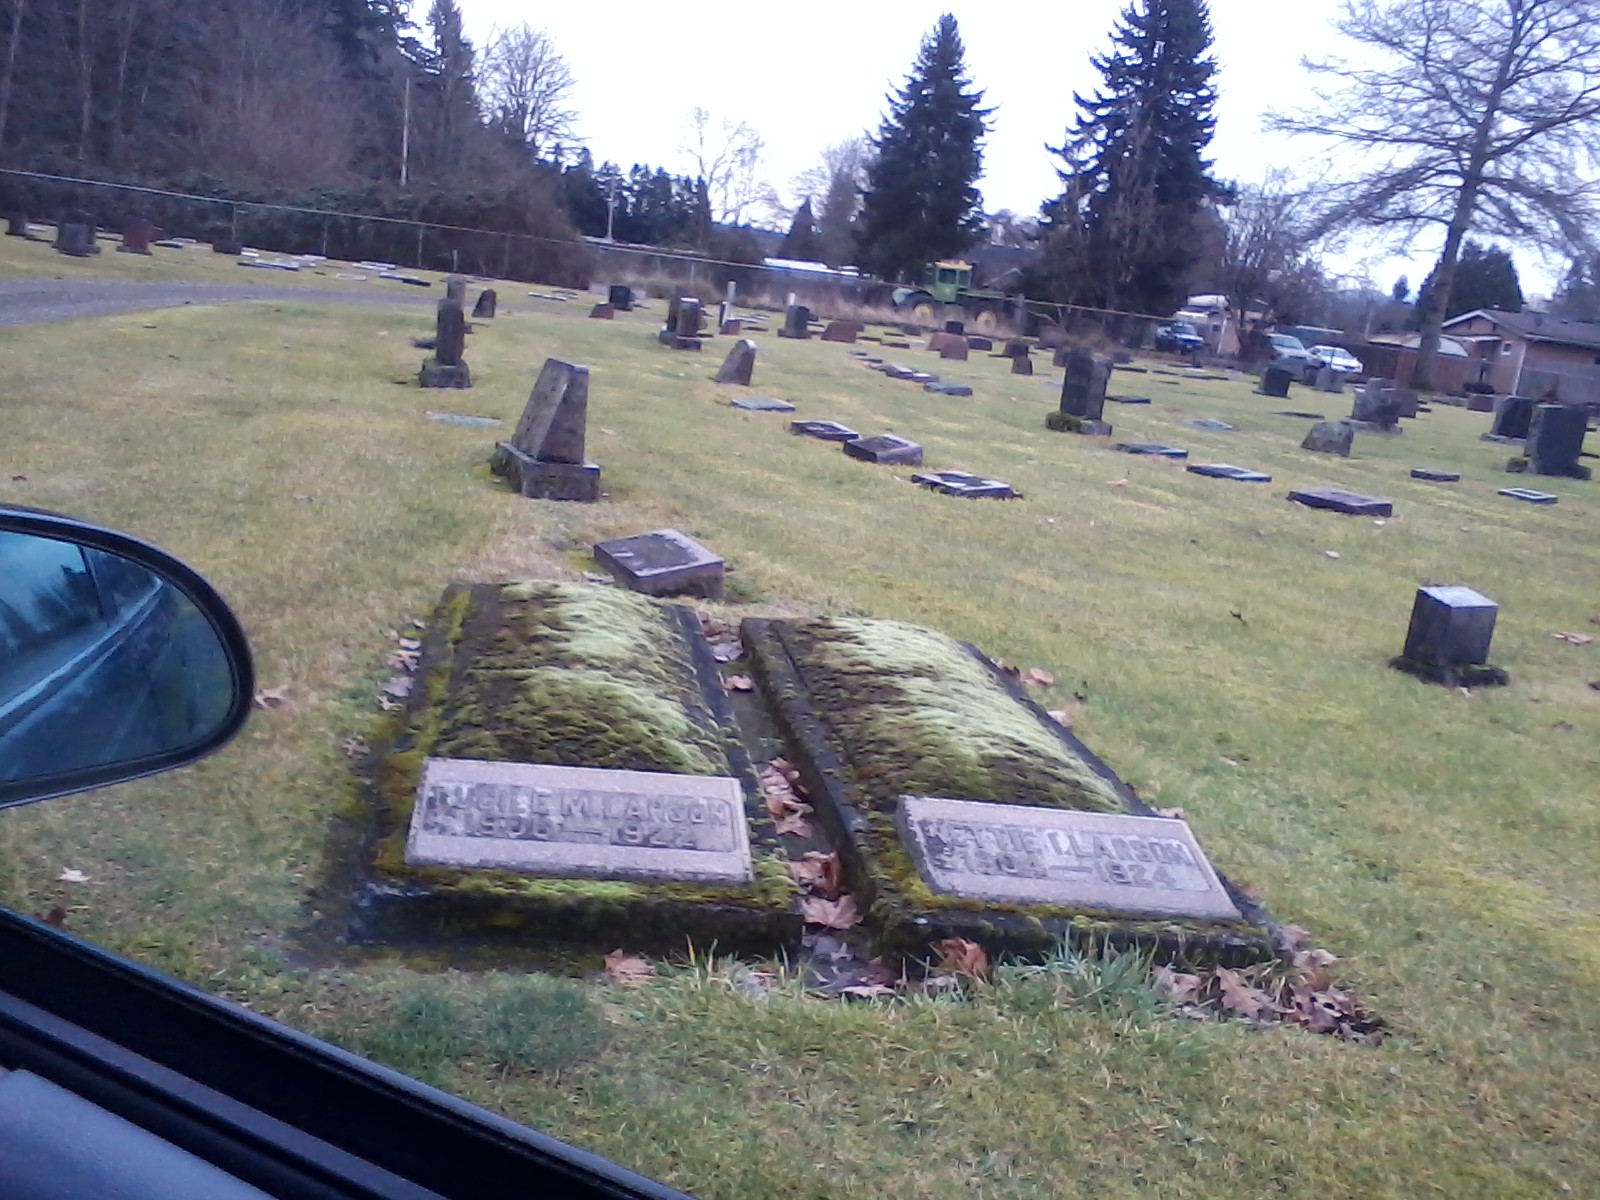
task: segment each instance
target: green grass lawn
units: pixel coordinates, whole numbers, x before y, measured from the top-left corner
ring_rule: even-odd
[[[502,284],[501,314],[469,338],[472,391],[421,391],[414,385],[426,312],[281,304],[167,310],[0,332],[8,379],[0,405],[0,500],[63,510],[137,532],[193,562],[236,604],[256,647],[263,686],[290,690],[221,755],[164,778],[0,814],[0,900],[28,912],[64,905],[77,934],[368,1053],[704,1197],[823,1196],[1502,1197],[1600,1194],[1600,870],[1600,644],[1570,645],[1552,633],[1600,631],[1599,484],[1505,476],[1508,448],[1478,441],[1490,418],[1441,405],[1394,439],[1360,434],[1350,461],[1300,451],[1307,422],[1270,415],[1278,407],[1344,415],[1350,400],[1298,389],[1288,402],[1253,395],[1248,384],[1116,374],[1112,390],[1151,395],[1150,407],[1106,406],[1118,440],[1160,440],[1275,476],[1266,486],[1211,480],[1043,427],[1061,372],[1014,379],[1001,358],[927,367],[976,388],[974,399],[933,396],[853,364],[849,347],[760,335],[751,390],[711,384],[728,339],[687,354],[654,343],[661,307],[606,323]],[[367,732],[392,630],[427,611],[450,580],[576,576],[593,540],[674,525],[726,556],[733,570],[725,615],[850,612],[926,624],[1057,679],[1045,707],[1075,707],[1075,732],[1153,804],[1181,807],[1215,863],[1340,957],[1340,983],[1388,1020],[1393,1035],[1376,1049],[1285,1030],[1175,1020],[1133,1002],[1098,1005],[1025,983],[984,990],[969,1002],[838,1004],[759,987],[732,965],[670,971],[638,990],[496,968],[472,971],[303,936],[340,916],[343,824],[354,790],[341,741]],[[598,506],[527,503],[492,483],[485,464],[495,431],[428,423],[428,409],[516,418],[547,355],[590,365],[590,444],[610,497]],[[1502,605],[1493,656],[1514,684],[1465,696],[1393,673],[1416,585],[1465,582]],[[786,430],[788,417],[727,409],[739,393],[788,397],[809,416],[921,441],[930,466],[993,474],[1027,494],[1014,503],[945,498]],[[1322,482],[1393,499],[1397,515],[1381,524],[1287,504],[1288,489]],[[81,266],[32,246],[0,245],[0,277],[75,273]],[[1494,494],[1514,482],[1559,493],[1559,506],[1537,509]],[[85,272],[167,270],[110,252]],[[1410,466],[1461,469],[1459,485],[1412,482]],[[1236,424],[1232,434],[1186,428],[1200,415]]]

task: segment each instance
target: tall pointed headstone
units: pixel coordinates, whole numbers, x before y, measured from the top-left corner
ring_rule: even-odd
[[[506,477],[524,497],[566,501],[595,502],[600,496],[600,467],[585,458],[587,406],[589,368],[552,358],[546,361],[511,440],[498,444],[490,466],[495,473]]]
[[[471,388],[470,372],[464,361],[466,329],[465,317],[459,301],[447,298],[438,302],[433,356],[424,361],[419,377],[420,386],[427,388]]]

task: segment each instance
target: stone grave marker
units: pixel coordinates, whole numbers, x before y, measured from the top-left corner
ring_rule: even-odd
[[[1058,411],[1047,416],[1046,426],[1056,431],[1067,431],[1090,435],[1104,436],[1112,433],[1112,426],[1102,419],[1111,364],[1110,360],[1079,349],[1069,352]]]
[[[699,351],[702,347],[701,331],[703,326],[703,314],[699,300],[692,297],[679,297],[669,307],[668,326],[659,333],[658,339],[662,344],[675,349]]]
[[[1319,368],[1316,377],[1316,387],[1318,391],[1339,394],[1343,393],[1344,380],[1343,373],[1335,370],[1329,366]]]
[[[1293,490],[1288,494],[1288,499],[1309,507],[1328,510],[1350,515],[1378,517],[1389,517],[1393,515],[1393,502],[1337,488],[1309,488]]]
[[[754,340],[742,339],[733,345],[714,379],[715,383],[724,384],[750,385],[758,348]]]
[[[633,293],[630,285],[614,284],[608,287],[607,302],[616,311],[628,312],[633,310]]]
[[[585,457],[589,368],[552,358],[545,362],[511,440],[498,444],[490,467],[497,474],[507,477],[523,497],[563,501],[594,502],[600,498],[600,468]]]
[[[510,870],[525,874],[604,879],[737,884],[752,881],[753,868],[741,785],[734,778],[428,757],[417,793],[404,858],[411,865]]]
[[[1024,357],[1030,355],[1031,346],[1025,339],[1015,338],[1017,339],[1008,339],[999,356],[1010,358]]]
[[[1526,488],[1514,487],[1510,488],[1500,489],[1497,494],[1525,502],[1540,505],[1555,505],[1559,499],[1558,495]]]
[[[963,321],[959,320],[947,320],[944,325],[943,332],[956,336],[965,337],[965,326]]]
[[[1496,438],[1523,439],[1527,437],[1536,404],[1532,399],[1518,396],[1504,396],[1497,401],[1490,433]]]
[[[1164,918],[1236,920],[1242,917],[1184,820],[927,797],[906,796],[901,799],[896,821],[902,838],[924,882],[934,893],[1004,903],[1036,904]]]
[[[1055,348],[1052,358],[1052,366],[1055,368],[1062,368],[1066,366],[1072,349],[1067,345],[1063,344]]]
[[[970,350],[985,351],[992,351],[993,347],[993,340],[987,337],[975,335],[969,335],[966,340]]]
[[[162,232],[146,218],[132,218],[125,222],[122,241],[118,247],[118,252],[148,255],[152,255],[151,244]]]
[[[1194,464],[1186,467],[1187,472],[1209,477],[1225,479],[1242,482],[1253,482],[1262,483],[1271,482],[1272,477],[1264,473],[1228,464]]]
[[[1186,459],[1190,453],[1185,449],[1159,443],[1146,442],[1118,443],[1114,449],[1130,454],[1162,457],[1172,459]]]
[[[1213,432],[1231,432],[1236,428],[1228,423],[1208,418],[1186,419],[1185,424],[1193,428]]]
[[[464,309],[467,283],[466,279],[459,275],[450,275],[445,279],[446,299],[453,301]]]
[[[432,356],[424,362],[419,375],[420,386],[427,388],[468,388],[472,386],[470,372],[464,361],[466,326],[465,319],[460,302],[446,298],[438,303],[436,317],[436,331]]]
[[[1283,366],[1268,366],[1262,373],[1259,386],[1259,393],[1266,396],[1278,398],[1287,398],[1294,378],[1293,372]]]
[[[974,393],[973,388],[967,385],[951,382],[934,380],[923,385],[925,392],[956,397],[971,397]]]
[[[1349,421],[1320,421],[1311,427],[1301,444],[1302,448],[1316,452],[1333,454],[1349,458],[1354,440],[1355,428]]]
[[[725,336],[740,337],[743,332],[743,321],[736,319],[731,319],[722,322],[719,327],[719,334]]]
[[[598,303],[593,306],[589,314],[589,319],[596,319],[613,320],[615,311],[613,307],[608,303]]]
[[[1525,442],[1528,472],[1539,475],[1587,479],[1592,475],[1591,469],[1579,462],[1587,429],[1588,415],[1586,408],[1556,404],[1540,404],[1535,407],[1529,426]]]
[[[792,304],[786,307],[784,327],[777,332],[780,338],[799,340],[809,339],[811,314],[807,306]]]
[[[29,231],[28,220],[26,213],[17,211],[8,214],[6,236],[17,237],[32,240],[32,236]]]
[[[885,434],[872,437],[860,437],[844,442],[842,448],[846,455],[864,461],[882,465],[921,465],[923,456],[922,447],[918,444],[894,435]]]
[[[942,494],[967,498],[982,498],[1015,499],[1021,498],[1020,493],[1004,482],[959,471],[940,471],[912,474],[912,481]]]
[[[450,412],[436,412],[430,411],[424,414],[427,421],[434,423],[479,428],[497,427],[504,423],[499,418]]]
[[[497,305],[497,293],[495,289],[485,288],[480,292],[471,314],[474,319],[492,319],[496,317]]]
[[[1349,420],[1355,423],[1358,430],[1373,432],[1399,433],[1400,404],[1393,394],[1395,382],[1385,379],[1369,379],[1362,390],[1355,394]]]
[[[812,437],[821,440],[835,442],[851,442],[862,436],[850,428],[835,421],[800,420],[790,422],[790,432],[797,435]]]
[[[968,344],[964,336],[960,336],[953,333],[945,333],[939,347],[939,352],[942,359],[954,361],[968,361]]]
[[[1276,410],[1271,414],[1288,418],[1321,421],[1325,419],[1325,415],[1321,413],[1295,410]]]
[[[1457,482],[1461,480],[1461,473],[1424,468],[1412,468],[1409,477],[1421,480],[1436,482]]]
[[[639,535],[597,543],[593,548],[595,561],[629,589],[651,596],[690,594],[713,600],[721,599],[724,587],[725,561],[679,530],[667,528]]]
[[[1114,403],[1126,405],[1147,405],[1151,403],[1151,399],[1147,396],[1129,395],[1108,395],[1107,400]]]
[[[1022,355],[1011,358],[1011,374],[1022,376],[1032,376],[1034,372],[1031,356]]]
[[[58,226],[58,235],[53,247],[57,252],[67,256],[84,258],[92,256],[95,250],[91,242],[90,226],[78,223],[65,223]]]
[[[860,323],[844,321],[833,321],[828,324],[821,335],[821,341],[853,344],[864,330],[864,326]]]
[[[1493,413],[1496,406],[1494,395],[1479,393],[1470,393],[1467,397],[1466,407],[1469,412]]]
[[[732,400],[730,406],[741,410],[763,412],[791,412],[796,411],[796,405],[789,401],[775,397],[762,397],[760,398],[743,398]]]
[[[1399,416],[1403,419],[1415,419],[1421,410],[1419,395],[1413,390],[1401,387],[1395,387],[1389,390],[1389,395],[1396,404]]]
[[[1424,679],[1449,686],[1505,685],[1510,679],[1504,670],[1487,665],[1498,609],[1497,604],[1469,587],[1432,585],[1417,589],[1403,651],[1390,665]]]

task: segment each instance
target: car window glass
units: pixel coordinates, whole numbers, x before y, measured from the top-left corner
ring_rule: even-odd
[[[4,596],[0,598],[0,708],[26,685],[57,669],[92,640],[105,621],[89,568],[78,546],[23,535],[0,533],[0,576],[8,580]]]

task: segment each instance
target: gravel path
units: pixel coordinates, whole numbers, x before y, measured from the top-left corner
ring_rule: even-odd
[[[45,323],[131,311],[197,304],[205,305],[254,300],[272,300],[387,305],[433,305],[437,299],[427,290],[384,282],[385,290],[366,293],[339,290],[230,284],[141,281],[0,279],[0,326]]]

